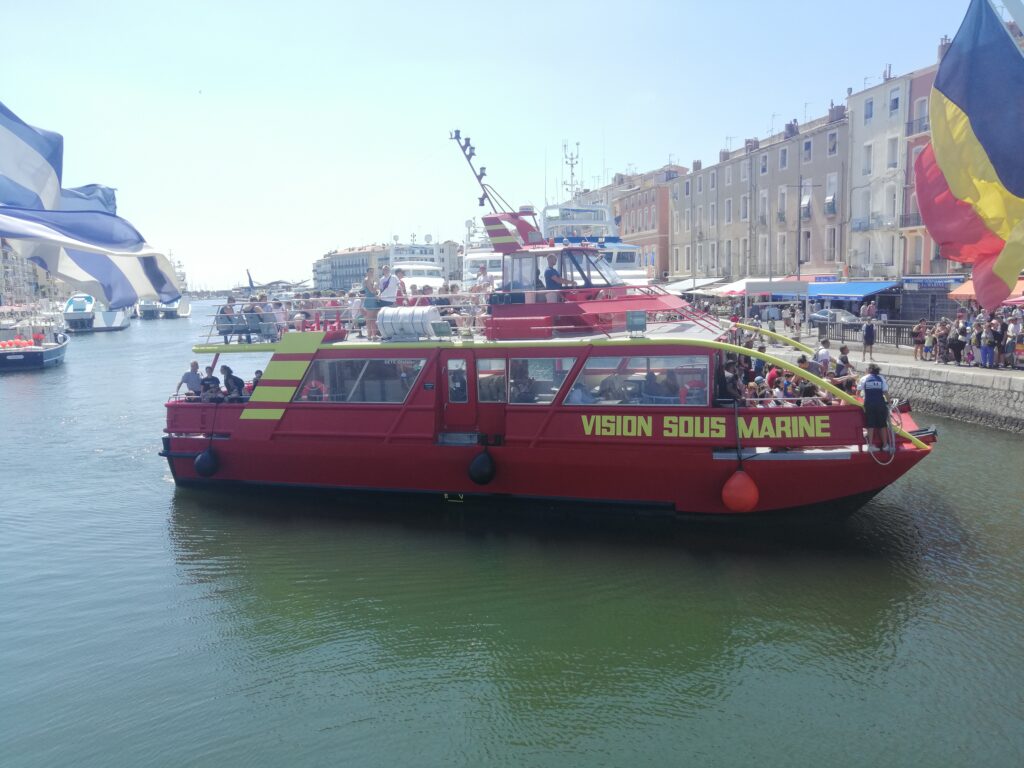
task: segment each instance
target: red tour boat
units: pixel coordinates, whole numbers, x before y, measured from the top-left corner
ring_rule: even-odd
[[[492,295],[483,338],[455,336],[433,306],[383,310],[378,321],[389,337],[380,343],[340,338],[339,332],[325,329],[285,333],[274,343],[196,346],[196,353],[267,353],[271,356],[261,380],[245,403],[168,401],[163,453],[177,484],[203,486],[234,484],[417,494],[444,499],[509,498],[662,509],[674,514],[739,515],[798,509],[822,513],[859,507],[929,454],[932,434],[918,430],[905,414],[888,451],[871,452],[865,443],[861,402],[829,383],[775,356],[732,345],[716,321],[656,287],[624,286],[594,247],[523,246],[505,257],[504,284]],[[742,405],[720,399],[724,364],[738,354],[761,359],[794,372],[831,394],[831,404],[749,403]],[[537,287],[537,270],[551,258],[566,283],[555,291]]]

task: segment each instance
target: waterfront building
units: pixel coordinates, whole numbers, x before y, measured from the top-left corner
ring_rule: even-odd
[[[376,244],[330,251],[313,264],[314,288],[318,290],[349,291],[353,286],[361,283],[368,267],[372,267],[376,269],[389,254],[388,245]]]
[[[718,164],[704,168],[702,161],[694,161],[690,177],[674,183],[670,191],[671,248],[670,271],[673,277],[773,277],[799,273],[835,275],[842,271],[845,238],[842,224],[846,215],[846,151],[848,130],[845,107],[833,105],[827,115],[800,124],[796,119],[766,139],[748,138],[741,149],[720,151]],[[797,259],[797,242],[801,245],[799,265]]]
[[[655,171],[621,179],[618,184],[619,190],[611,202],[613,214],[618,221],[621,241],[641,248],[641,265],[652,268],[657,279],[669,278],[670,270],[670,191],[687,172],[686,167],[670,164]]]
[[[384,265],[405,262],[421,262],[441,267],[447,279],[461,279],[461,251],[459,243],[449,240],[439,243],[432,242],[429,235],[424,238],[424,242],[417,244],[415,234],[408,243],[376,244],[335,250],[326,254],[313,264],[314,289],[320,290],[348,291],[362,282],[367,268],[374,267],[378,272]]]
[[[423,241],[418,243],[416,235],[411,235],[408,243],[400,243],[395,235],[394,242],[386,247],[386,252],[378,257],[377,266],[406,262],[418,262],[440,267],[446,279],[453,280],[461,280],[462,270],[460,259],[460,244],[450,240],[442,242],[433,242],[430,235],[424,236]]]
[[[911,75],[893,76],[889,67],[883,73],[882,82],[856,93],[848,92],[850,193],[851,205],[849,264],[851,277],[897,278],[901,275],[904,249],[900,224],[904,209],[904,189],[908,176],[904,146],[906,125],[908,121]]]

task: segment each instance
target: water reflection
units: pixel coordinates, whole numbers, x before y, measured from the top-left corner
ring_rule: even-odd
[[[670,537],[524,523],[488,525],[451,516],[412,517],[396,512],[377,522],[360,515],[283,514],[275,499],[218,496],[180,491],[175,497],[169,531],[184,580],[204,586],[223,605],[215,611],[222,631],[248,643],[252,652],[276,659],[282,673],[326,675],[341,688],[366,685],[366,677],[401,680],[403,706],[419,708],[455,689],[479,689],[489,700],[488,726],[497,730],[504,719],[531,721],[557,711],[565,726],[587,732],[609,726],[626,711],[635,716],[678,717],[717,707],[740,685],[751,662],[805,666],[856,676],[858,665],[883,666],[890,660],[896,637],[919,596],[914,576],[917,548],[894,550],[865,522],[809,530],[768,526],[740,528],[713,526],[679,528]],[[379,717],[393,693],[385,683],[366,704]],[[912,525],[903,534],[904,541],[915,541]],[[267,685],[291,685],[281,678]]]

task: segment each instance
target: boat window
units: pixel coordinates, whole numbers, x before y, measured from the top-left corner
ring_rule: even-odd
[[[536,290],[541,279],[535,256],[531,255],[522,255],[506,259],[503,278],[507,290]]]
[[[576,358],[514,358],[510,360],[510,378],[508,398],[509,403],[548,405],[553,402],[559,390],[575,363]]]
[[[615,254],[615,264],[629,264],[631,265],[636,263],[636,253],[631,251],[617,251]]]
[[[478,359],[477,364],[477,385],[478,401],[482,403],[498,403],[507,401],[506,390],[506,363],[504,359]]]
[[[598,357],[588,359],[564,401],[565,405],[651,405],[706,406],[708,402],[709,363],[707,355],[674,355],[675,356],[621,357]]]
[[[453,403],[464,403],[468,402],[468,393],[467,364],[464,359],[449,359],[446,365],[446,375],[448,387],[448,402]]]
[[[425,359],[349,359],[317,360],[312,363],[293,398],[294,402],[361,403],[403,403],[415,384],[425,364]]]

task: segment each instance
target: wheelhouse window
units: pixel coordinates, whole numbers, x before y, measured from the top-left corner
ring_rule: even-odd
[[[575,379],[564,401],[565,405],[640,406],[647,405],[704,406],[708,404],[709,361],[706,355],[686,355],[625,357],[591,357]]]
[[[355,359],[348,358],[335,360],[317,360],[312,363],[293,398],[293,402],[322,403],[384,403],[399,404],[404,403],[419,377],[425,364],[425,359],[389,359],[377,358]]]

